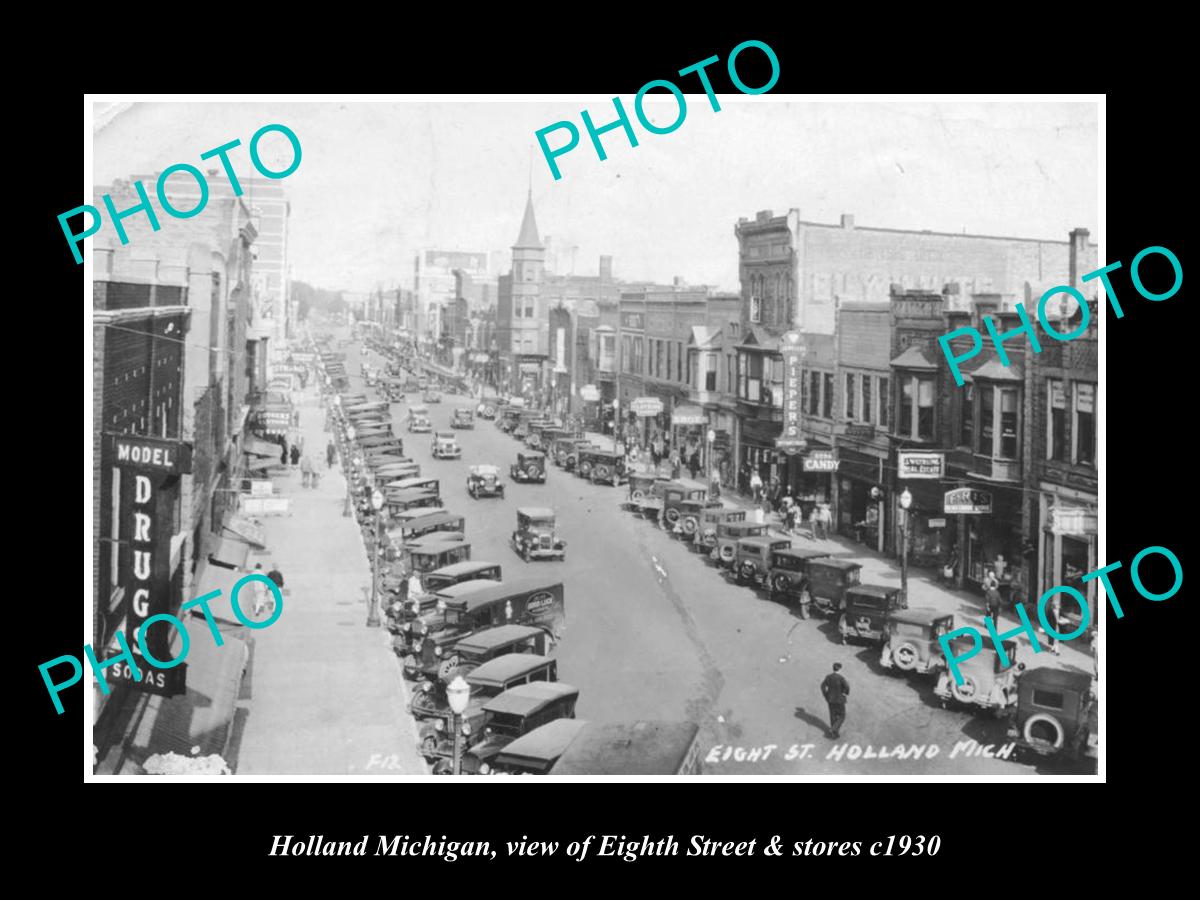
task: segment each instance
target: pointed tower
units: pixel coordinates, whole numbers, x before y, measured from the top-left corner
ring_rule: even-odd
[[[530,188],[517,242],[513,245],[512,280],[512,351],[514,355],[527,354],[545,354],[546,350],[541,344],[543,312],[541,298],[545,251],[537,230]]]

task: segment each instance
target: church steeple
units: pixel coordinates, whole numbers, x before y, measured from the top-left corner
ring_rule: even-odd
[[[521,227],[517,242],[512,249],[544,249],[539,237],[536,225],[532,203],[532,193],[530,188],[527,198],[527,202]]]

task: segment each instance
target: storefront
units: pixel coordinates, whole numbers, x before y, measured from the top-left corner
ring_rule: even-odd
[[[992,483],[961,481],[953,485],[947,483],[942,507],[948,518],[956,515],[959,519],[958,560],[965,581],[978,586],[990,568],[1004,586],[1011,584],[1024,587],[1024,537],[1022,531],[1022,489]]]
[[[837,474],[837,495],[835,499],[835,529],[845,536],[853,538],[873,548],[880,549],[881,500],[871,497],[872,489],[884,485],[885,457],[866,452],[867,448],[846,447],[839,438],[837,450],[839,462]]]
[[[737,489],[748,493],[751,475],[756,471],[765,486],[770,485],[772,478],[784,478],[787,456],[776,449],[776,439],[781,433],[781,424],[772,420],[743,417],[741,421],[738,449]]]
[[[909,537],[909,563],[919,567],[941,568],[957,551],[957,522],[953,515],[948,516],[944,510],[944,497],[946,489],[941,480],[907,479],[899,482],[893,492],[896,512],[895,521],[898,530],[900,523],[899,494],[907,489],[912,499],[907,514]],[[901,546],[899,534],[893,534],[893,542],[890,549],[896,550]]]
[[[840,464],[832,447],[810,440],[806,451],[789,459],[788,478],[787,483],[795,500],[799,503],[806,521],[810,518],[814,507],[818,504],[831,504],[833,500],[834,484]]]
[[[696,454],[696,461],[700,463],[698,470],[704,469],[707,440],[707,432],[710,426],[708,414],[698,406],[688,404],[676,406],[671,415],[671,445],[678,450],[682,463],[686,466],[692,455]]]
[[[1081,577],[1098,568],[1097,517],[1098,513],[1094,498],[1088,494],[1043,482],[1043,492],[1040,497],[1040,521],[1042,525],[1042,564],[1037,588],[1040,594],[1056,586],[1073,587],[1088,598],[1090,608],[1095,611],[1095,580],[1084,584]],[[1065,601],[1063,610],[1075,614],[1072,603]]]

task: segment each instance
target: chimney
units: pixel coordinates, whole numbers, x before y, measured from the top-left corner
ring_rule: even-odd
[[[849,230],[853,230],[855,225],[855,219],[853,214],[841,214],[841,228]]]
[[[1081,260],[1087,250],[1087,242],[1090,232],[1084,228],[1076,228],[1070,232],[1069,263],[1069,277],[1068,284],[1076,288]]]
[[[767,221],[774,217],[773,214],[773,210],[761,210],[756,213],[756,221],[760,223]]]
[[[608,282],[612,281],[612,269],[613,257],[610,255],[601,255],[599,261],[599,277],[602,282]]]

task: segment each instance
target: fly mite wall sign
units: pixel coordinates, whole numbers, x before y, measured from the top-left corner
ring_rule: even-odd
[[[944,496],[944,513],[949,514],[990,514],[992,510],[992,496],[990,492],[965,488],[960,488],[946,492]]]
[[[179,441],[127,435],[110,435],[113,463],[120,471],[119,505],[117,518],[118,579],[125,598],[124,634],[135,635],[147,618],[155,615],[172,613],[170,551],[174,506],[178,496],[178,475],[191,472],[191,445]],[[170,696],[184,691],[186,663],[165,671],[143,663],[138,665],[144,676],[141,681],[132,680],[129,672],[114,667],[108,672],[109,681],[125,683],[135,690]],[[166,660],[175,657],[169,647],[171,630],[167,622],[156,622],[146,632],[146,648],[155,659]],[[129,641],[134,655],[141,655],[136,641]]]
[[[801,416],[800,393],[804,352],[800,334],[796,332],[787,332],[781,339],[780,348],[783,364],[783,411],[782,434],[775,440],[778,449],[790,455],[803,451],[807,444],[801,433]]]

